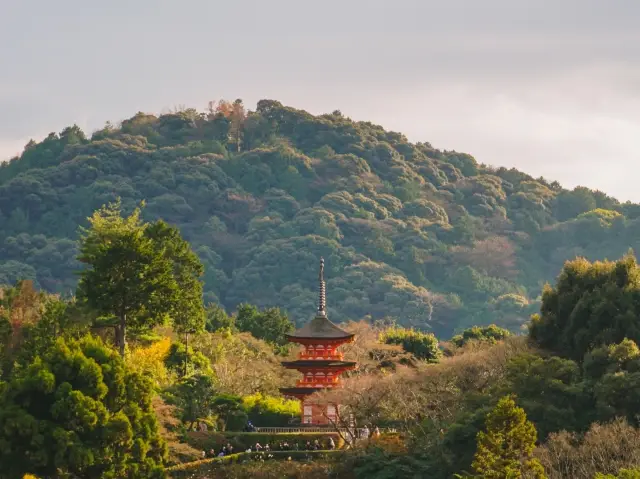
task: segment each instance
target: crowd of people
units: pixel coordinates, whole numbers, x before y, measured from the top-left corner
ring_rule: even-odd
[[[286,441],[282,441],[276,444],[272,445],[268,443],[262,445],[258,442],[253,446],[248,447],[244,452],[248,453],[257,452],[286,451],[302,451],[325,450],[333,450],[337,447],[333,438],[329,436],[323,445],[318,439],[311,441],[307,441],[303,444],[296,442],[290,443]],[[229,442],[217,452],[212,448],[208,453],[202,450],[202,458],[224,457],[234,453],[234,448]],[[363,428],[359,428],[354,431],[354,436],[360,439],[376,438],[380,436],[380,431],[377,426],[371,430],[366,424]],[[249,422],[248,427],[252,432],[257,429]]]
[[[302,451],[325,450],[334,450],[336,446],[334,439],[330,436],[325,442],[325,448],[318,439],[311,441],[306,441],[306,443],[302,444],[298,442],[290,443],[286,441],[275,444],[273,446],[269,443],[262,445],[258,442],[253,446],[248,447],[244,452],[250,453],[255,452],[288,451]],[[229,442],[227,445],[222,447],[217,453],[212,447],[207,454],[207,452],[202,450],[202,459],[206,458],[221,457],[233,454],[234,448]]]

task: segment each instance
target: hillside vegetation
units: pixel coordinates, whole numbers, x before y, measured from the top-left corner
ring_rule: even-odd
[[[471,155],[435,149],[428,143],[411,144],[403,135],[366,122],[354,122],[338,112],[317,116],[268,100],[259,101],[255,111],[247,111],[239,101],[212,103],[207,113],[188,109],[158,116],[140,113],[116,126],[108,124],[89,138],[75,125],[38,143],[29,142],[23,154],[0,167],[0,283],[13,284],[19,279],[32,279],[38,288],[69,295],[76,287],[78,225],[87,225],[87,217],[103,205],[120,198],[126,212],[145,200],[144,219],[151,222],[159,218],[176,225],[204,264],[204,301],[222,304],[230,312],[242,301],[262,307],[279,306],[298,324],[305,322],[314,311],[317,259],[326,258],[329,317],[336,321],[393,318],[401,325],[433,330],[437,336],[446,337],[468,326],[494,324],[516,330],[538,309],[542,284],[558,275],[564,261],[579,255],[592,259],[620,256],[640,242],[640,206],[616,201],[602,193],[579,187],[572,191],[513,169],[494,169],[477,163]]]

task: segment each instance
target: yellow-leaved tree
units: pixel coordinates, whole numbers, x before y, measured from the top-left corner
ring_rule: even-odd
[[[160,387],[168,385],[170,381],[170,374],[165,364],[165,360],[169,353],[171,346],[171,339],[166,337],[148,346],[141,346],[132,349],[130,354],[126,355],[126,360],[127,366],[133,370],[151,378],[156,387]]]

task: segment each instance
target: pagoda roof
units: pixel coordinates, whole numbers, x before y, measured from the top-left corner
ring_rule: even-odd
[[[318,276],[319,286],[318,307],[316,316],[309,322],[291,334],[286,335],[287,340],[295,342],[298,339],[311,340],[316,339],[320,340],[325,339],[349,340],[356,335],[346,332],[328,319],[326,312],[326,290],[324,278],[324,259],[321,258],[320,263],[319,278]]]
[[[294,361],[289,361],[280,363],[287,368],[311,368],[315,367],[320,368],[350,368],[356,366],[356,362],[335,360],[298,360]]]
[[[324,314],[318,314],[315,318],[291,334],[286,335],[287,339],[293,340],[298,339],[351,339],[355,335],[346,331],[345,331],[332,322]]]
[[[292,387],[290,388],[280,388],[279,391],[284,395],[293,395],[291,396],[300,395],[309,395],[314,393],[318,391],[326,390],[328,388],[322,387]]]

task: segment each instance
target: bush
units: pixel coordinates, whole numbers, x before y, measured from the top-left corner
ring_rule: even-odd
[[[324,479],[331,476],[335,465],[331,462],[316,461],[311,463],[307,462],[283,461],[273,461],[261,462],[254,461],[246,463],[233,465],[234,466],[222,466],[219,470],[219,476],[228,479]]]
[[[475,326],[465,330],[461,334],[453,336],[451,340],[457,347],[461,347],[470,341],[480,341],[492,343],[502,340],[510,336],[512,334],[507,330],[493,324],[492,325],[484,327]]]
[[[379,339],[381,343],[401,345],[406,352],[412,353],[415,357],[426,361],[432,363],[438,362],[442,354],[439,348],[438,341],[433,333],[425,333],[412,329],[408,329],[400,327],[392,327],[384,330],[380,335]]]
[[[201,474],[207,474],[222,466],[234,464],[255,462],[272,461],[295,461],[299,462],[306,461],[337,461],[345,454],[341,451],[273,451],[268,453],[264,452],[254,452],[248,453],[244,452],[221,457],[206,459],[183,464],[166,469],[171,478],[197,478]]]
[[[285,427],[290,424],[291,418],[297,418],[300,414],[300,402],[296,400],[289,400],[282,398],[264,395],[257,393],[243,398],[243,404],[250,421],[262,427]]]

